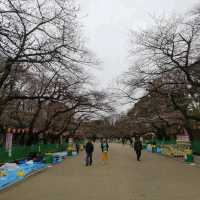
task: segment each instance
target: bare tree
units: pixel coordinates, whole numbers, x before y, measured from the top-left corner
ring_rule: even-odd
[[[140,117],[142,123],[148,123],[155,129],[162,128],[166,129],[170,126],[177,126],[177,131],[179,126],[185,126],[187,129],[191,121],[199,121],[199,88],[200,84],[199,67],[199,40],[200,36],[199,15],[199,11],[194,14],[187,16],[186,14],[184,18],[176,17],[165,19],[156,19],[154,25],[150,28],[137,32],[132,32],[131,41],[132,47],[130,51],[130,55],[133,59],[132,65],[127,73],[123,75],[121,82],[126,86],[122,90],[123,95],[133,103],[146,104],[141,102],[150,100],[150,107],[155,109],[148,114],[149,107],[145,109],[146,112],[144,116]],[[176,122],[175,118],[170,120],[166,118],[168,112],[177,113],[181,117],[178,124],[169,122],[172,121]],[[163,105],[166,109],[162,110],[159,105]],[[148,120],[149,117],[152,120]]]
[[[77,18],[78,7],[77,9],[71,0],[29,0],[25,2],[22,0],[15,1],[5,0],[0,2],[0,67],[0,124],[7,127],[19,128],[29,128],[29,132],[33,132],[37,129],[37,134],[49,132],[52,134],[54,132],[62,134],[67,130],[72,123],[78,128],[83,119],[93,116],[110,109],[110,108],[105,100],[106,96],[101,92],[88,90],[89,77],[84,70],[85,65],[94,64],[93,60],[88,51],[84,46],[80,36],[79,24]],[[83,116],[77,118],[76,115]]]

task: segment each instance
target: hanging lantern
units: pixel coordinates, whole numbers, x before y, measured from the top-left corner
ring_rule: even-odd
[[[11,133],[11,128],[8,128],[7,131],[7,133]]]
[[[34,131],[32,132],[37,133],[38,131],[38,129],[34,128]]]

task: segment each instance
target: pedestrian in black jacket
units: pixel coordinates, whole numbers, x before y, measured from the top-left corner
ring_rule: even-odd
[[[141,139],[136,139],[135,143],[134,144],[134,149],[136,153],[137,157],[137,161],[140,161],[141,154],[142,148],[142,144],[140,140]]]
[[[85,148],[86,154],[86,166],[90,165],[91,167],[93,160],[92,159],[94,148],[94,146],[91,140],[89,140],[86,144]]]

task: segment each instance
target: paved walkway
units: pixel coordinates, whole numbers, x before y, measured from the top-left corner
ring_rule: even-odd
[[[40,174],[36,175],[21,183],[0,193],[0,200],[83,200],[189,200],[200,200],[200,190],[199,186],[200,182],[200,168],[186,165],[168,158],[148,153],[144,153],[142,162],[137,162],[133,153],[130,147],[119,144],[112,144],[110,147],[110,159],[108,164],[103,165],[99,160],[100,154],[99,147],[95,154],[95,161],[93,167],[85,167],[83,162],[84,158],[83,154],[77,158],[69,158],[62,164],[55,166]]]

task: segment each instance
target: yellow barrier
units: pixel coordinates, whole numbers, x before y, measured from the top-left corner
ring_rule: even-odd
[[[0,173],[0,177],[3,177],[7,175],[5,171],[1,170]]]
[[[21,177],[25,176],[25,172],[23,170],[19,170],[17,173],[17,176]]]
[[[175,157],[184,157],[185,153],[185,148],[182,148],[176,145],[172,146],[173,145],[163,145],[161,149],[161,153],[164,155]]]

